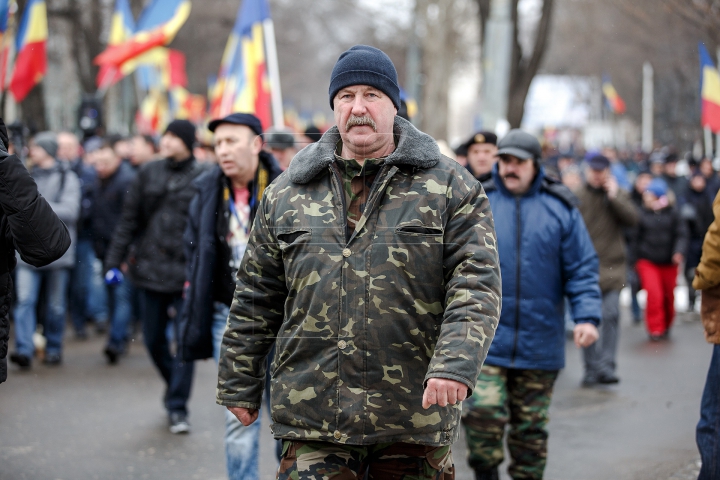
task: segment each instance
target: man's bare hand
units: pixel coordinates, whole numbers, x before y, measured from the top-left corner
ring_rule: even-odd
[[[596,326],[590,323],[580,323],[575,326],[573,331],[574,341],[575,344],[578,348],[590,346],[598,340],[599,334]]]
[[[464,400],[467,396],[468,387],[464,384],[460,382],[452,380],[440,378],[432,378],[427,381],[427,386],[424,392],[422,404],[423,408],[427,409],[432,405],[436,404],[442,407],[449,405],[453,405]]]
[[[227,407],[230,412],[245,426],[249,426],[256,421],[259,415],[259,410],[240,407]]]

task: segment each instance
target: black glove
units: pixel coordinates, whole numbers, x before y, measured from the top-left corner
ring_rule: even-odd
[[[2,118],[0,116],[0,141],[2,141],[2,146],[3,150],[7,152],[9,147],[9,139],[6,126]]]

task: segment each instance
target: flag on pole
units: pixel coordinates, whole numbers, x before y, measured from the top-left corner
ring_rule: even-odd
[[[714,133],[720,132],[720,75],[704,45],[699,42],[699,47],[701,74],[701,124],[703,128],[708,128]]]
[[[602,90],[605,97],[607,103],[609,107],[612,112],[619,115],[624,114],[626,110],[626,106],[624,101],[619,95],[610,80],[610,77],[606,75],[603,75]]]
[[[135,31],[135,24],[128,0],[116,0],[115,9],[112,16],[108,42],[108,46],[117,46],[122,44],[131,38]],[[96,80],[96,84],[100,90],[106,89],[123,78],[124,74],[117,66],[109,64],[103,64],[100,67]]]
[[[46,44],[48,34],[46,5],[44,0],[28,0],[22,20],[19,27],[16,43],[17,54],[13,73],[10,84],[10,89],[16,101],[21,102],[27,95],[43,78],[47,69]]]
[[[0,0],[0,92],[6,91],[8,84],[10,61],[14,52],[15,34],[15,13],[18,9],[16,0]]]
[[[272,125],[271,99],[270,84],[268,77],[265,47],[265,34],[262,23],[270,19],[269,7],[266,0],[243,0],[232,32],[226,45],[217,81],[213,89],[211,98],[212,114],[215,118],[224,116],[236,111],[254,113],[261,121],[264,129]]]
[[[191,0],[153,0],[152,4],[145,8],[138,21],[135,33],[127,40],[117,45],[111,45],[93,60],[96,65],[110,65],[120,69],[122,64],[147,52],[156,47],[169,44],[175,37],[177,33],[189,16],[191,8]]]

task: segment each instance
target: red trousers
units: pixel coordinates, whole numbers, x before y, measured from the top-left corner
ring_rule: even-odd
[[[678,270],[677,265],[665,265],[657,264],[641,258],[636,264],[636,269],[639,276],[642,288],[647,291],[647,298],[645,319],[647,329],[650,335],[662,335],[671,327],[674,317],[674,289],[676,285]]]

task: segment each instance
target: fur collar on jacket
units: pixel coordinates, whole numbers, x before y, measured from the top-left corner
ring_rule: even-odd
[[[409,122],[400,117],[396,116],[394,122],[394,130],[397,140],[396,149],[386,158],[385,163],[389,165],[407,165],[422,169],[430,168],[436,165],[441,158],[441,154],[438,146],[434,139],[428,135],[419,131]],[[289,177],[295,184],[307,184],[335,160],[335,149],[340,137],[337,126],[333,126],[322,137],[319,141],[304,148],[293,159],[288,170]]]

